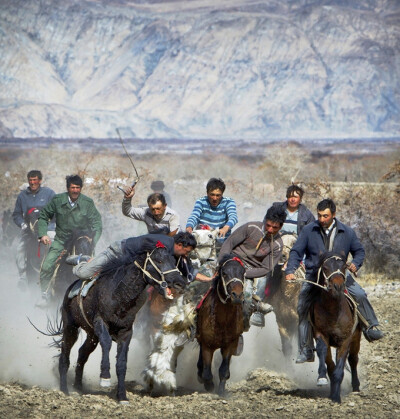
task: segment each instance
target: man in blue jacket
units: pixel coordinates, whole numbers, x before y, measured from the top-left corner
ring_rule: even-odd
[[[318,220],[311,223],[304,227],[290,253],[286,273],[286,281],[295,279],[294,273],[305,255],[306,279],[316,283],[317,269],[321,253],[329,250],[343,254],[346,259],[350,253],[353,259],[348,269],[355,274],[363,264],[365,252],[363,247],[353,230],[336,219],[336,204],[330,199],[324,199],[317,205]],[[298,305],[299,325],[299,355],[295,363],[313,362],[314,356],[311,329],[307,316],[312,302],[310,298],[310,290],[313,285],[309,283],[303,283],[299,297]],[[385,335],[377,328],[379,324],[374,311],[364,291],[350,274],[346,278],[346,286],[349,293],[358,304],[358,309],[370,326],[363,329],[364,335],[369,342],[380,339]]]

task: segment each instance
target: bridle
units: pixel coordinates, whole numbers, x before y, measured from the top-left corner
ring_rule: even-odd
[[[155,249],[150,252],[151,253],[147,252],[145,261],[143,267],[136,261],[134,263],[142,272],[146,277],[157,283],[164,292],[165,296],[169,299],[173,299],[173,295],[168,295],[165,291],[168,286],[164,276],[177,271],[180,275],[180,271],[176,267],[172,269],[164,271],[161,271],[151,258],[152,254],[156,249]],[[150,263],[158,273],[162,279],[158,279],[151,275],[151,274],[147,269],[147,264]]]
[[[227,289],[228,285],[234,282],[240,282],[244,288],[244,282],[245,281],[240,278],[235,277],[226,282],[225,281],[222,275],[220,275],[222,286],[223,284],[223,290],[225,294],[225,298],[222,297],[219,290],[219,288],[217,285],[217,293],[220,300],[223,304],[226,304],[229,299],[231,297]],[[239,263],[243,266],[243,263],[239,258],[235,257],[224,262],[220,268],[221,273],[222,269],[228,262],[235,261]]]
[[[317,277],[319,283],[319,279],[321,275],[321,273],[324,280],[324,287],[327,288],[329,284],[329,281],[331,277],[337,274],[342,276],[345,281],[346,277],[345,279],[345,273],[338,269],[330,274],[329,276],[326,276],[325,272],[323,271],[323,267],[325,263],[331,259],[339,260],[343,261],[341,260],[343,259],[338,256],[335,255],[328,257],[321,265],[318,271]]]

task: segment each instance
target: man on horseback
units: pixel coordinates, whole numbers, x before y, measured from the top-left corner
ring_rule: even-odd
[[[219,228],[217,243],[222,243],[231,233],[231,229],[237,224],[238,220],[235,201],[231,198],[223,197],[226,186],[222,179],[212,178],[208,181],[206,188],[207,195],[197,200],[191,213],[187,221],[186,227],[186,231],[190,233],[200,224],[207,225],[212,228],[215,229]]]
[[[262,222],[248,222],[237,229],[223,244],[218,259],[220,261],[224,255],[232,253],[239,257],[243,262],[246,269],[246,286],[245,299],[252,299],[251,311],[255,312],[253,316],[251,324],[262,327],[265,325],[264,315],[273,310],[268,303],[262,303],[263,297],[264,299],[267,276],[274,268],[279,261],[282,253],[283,245],[281,237],[279,233],[284,223],[286,216],[285,212],[281,206],[272,206],[268,210]]]
[[[286,218],[281,231],[283,233],[290,233],[294,234],[299,235],[304,226],[310,223],[315,220],[314,216],[311,212],[305,205],[301,203],[304,191],[300,186],[293,184],[287,188],[286,195],[287,200],[283,202],[275,202],[273,205],[281,206],[286,212]]]
[[[32,170],[27,173],[27,177],[29,186],[20,192],[17,198],[14,210],[12,216],[14,223],[21,229],[21,233],[17,248],[16,262],[19,273],[19,280],[18,287],[21,289],[25,289],[27,285],[26,268],[27,263],[26,258],[26,244],[28,232],[28,226],[25,221],[25,218],[29,210],[34,208],[41,209],[54,197],[55,193],[52,189],[41,185],[42,181],[42,173],[38,170]],[[54,223],[51,223],[49,230],[54,231]]]
[[[154,234],[165,234],[171,236],[175,235],[180,229],[180,222],[178,213],[167,206],[166,199],[164,195],[160,193],[153,193],[148,196],[147,200],[148,208],[138,208],[132,207],[131,202],[132,198],[135,194],[135,186],[127,188],[122,203],[122,213],[126,216],[136,220],[143,221],[146,225],[149,233]]]
[[[56,262],[63,251],[68,240],[71,236],[74,230],[80,229],[85,230],[90,229],[95,232],[93,239],[94,247],[101,236],[102,230],[102,222],[100,213],[98,212],[92,199],[82,194],[81,191],[83,184],[81,177],[77,175],[66,176],[66,182],[67,192],[58,194],[41,210],[38,225],[38,233],[41,243],[47,245],[51,245],[48,253],[43,263],[40,274],[40,281],[42,292],[42,300],[41,305],[47,305],[50,290],[49,287],[56,266]],[[56,220],[56,235],[52,244],[47,232],[49,220],[53,218],[54,216]]]
[[[143,248],[148,248],[151,242],[154,246],[160,241],[177,260],[177,267],[189,283],[195,279],[202,282],[206,282],[212,279],[200,273],[192,267],[190,260],[187,257],[190,252],[194,250],[197,244],[193,235],[186,232],[180,232],[172,237],[161,234],[149,234],[136,237],[131,237],[121,241],[115,241],[105,250],[92,259],[84,255],[74,256],[69,256],[66,261],[68,264],[76,265],[73,269],[73,273],[81,279],[89,279],[95,277],[109,261],[118,258],[127,257],[133,259],[143,252]]]
[[[347,270],[355,274],[363,264],[365,252],[363,247],[353,230],[336,219],[336,204],[330,199],[324,199],[317,206],[318,219],[304,227],[297,241],[291,250],[286,271],[286,280],[295,280],[294,273],[305,255],[306,279],[313,282],[317,280],[317,268],[320,256],[323,252],[332,251],[341,254],[346,258],[351,254],[353,259]],[[310,324],[308,320],[308,314],[312,302],[309,297],[312,284],[307,282],[302,285],[298,303],[299,327],[299,355],[295,363],[314,362],[314,351]],[[380,339],[385,335],[377,328],[379,324],[374,311],[365,292],[349,273],[346,278],[346,286],[349,293],[358,304],[358,309],[369,325],[364,327],[363,331],[364,335],[369,342]]]

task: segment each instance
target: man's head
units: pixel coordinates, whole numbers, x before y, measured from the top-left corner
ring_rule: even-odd
[[[66,185],[68,194],[72,202],[76,201],[80,195],[83,184],[82,178],[78,175],[68,175],[70,176],[66,176]]]
[[[159,192],[161,193],[164,189],[165,186],[163,181],[161,180],[157,180],[152,182],[150,188],[155,192]]]
[[[333,200],[329,199],[324,199],[318,203],[317,208],[318,219],[319,223],[322,228],[329,228],[333,222],[335,217],[336,210],[336,206]]]
[[[211,205],[212,206],[214,207],[218,206],[222,199],[226,186],[222,179],[218,178],[211,178],[208,182],[206,187],[207,195],[209,201]]]
[[[195,237],[190,233],[186,232],[179,232],[173,237],[174,239],[174,252],[175,256],[188,256],[189,253],[196,248],[197,244]]]
[[[41,171],[37,170],[32,170],[27,173],[27,177],[29,185],[31,192],[37,192],[40,187],[42,180],[42,175]]]
[[[148,206],[154,218],[159,221],[163,218],[167,205],[166,200],[164,195],[160,193],[153,193],[148,196],[147,201]]]
[[[264,218],[266,224],[264,225],[267,235],[274,235],[278,233],[282,227],[286,219],[286,213],[284,209],[280,206],[272,206],[268,209],[266,214]]]
[[[287,200],[287,204],[289,211],[293,211],[292,212],[297,210],[301,202],[304,192],[304,191],[300,186],[292,184],[287,189],[286,196]]]

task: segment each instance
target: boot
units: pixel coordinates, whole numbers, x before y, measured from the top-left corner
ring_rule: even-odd
[[[50,303],[50,298],[47,292],[42,292],[42,294],[40,299],[35,305],[36,307],[44,309],[48,308]]]
[[[314,362],[314,354],[313,341],[311,333],[311,328],[309,323],[307,319],[300,322],[298,330],[299,348],[299,354],[296,360],[296,363]]]
[[[265,325],[265,315],[258,311],[257,311],[253,313],[250,318],[250,325],[256,326],[259,327],[264,327]]]
[[[378,326],[371,326],[363,330],[364,337],[366,338],[368,342],[370,342],[378,340],[384,337],[385,335],[381,330],[376,327]]]
[[[269,313],[274,310],[273,309],[273,308],[270,304],[262,302],[259,296],[255,295],[252,295],[252,300],[251,309],[252,309],[257,312],[261,313],[264,315]]]
[[[71,255],[66,258],[65,262],[68,264],[75,266],[82,262],[88,262],[91,258],[91,256],[85,255],[79,254],[81,255]]]

